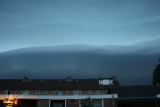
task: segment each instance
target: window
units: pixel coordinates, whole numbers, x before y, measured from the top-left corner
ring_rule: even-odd
[[[95,99],[97,100],[93,100],[94,104],[94,107],[102,107],[102,100]]]
[[[78,104],[78,101],[76,100],[70,100],[70,104]]]
[[[113,85],[113,80],[108,81],[111,82],[108,84]]]
[[[81,91],[79,90],[75,90],[74,93],[74,95],[81,95]]]
[[[103,79],[99,80],[99,85],[113,85],[113,80],[111,79]]]
[[[57,91],[59,90],[55,91],[54,90],[54,95],[62,95],[62,91]]]
[[[45,90],[43,90],[43,94],[47,94],[47,91]]]
[[[99,90],[97,90],[97,94],[101,94],[101,91]]]
[[[92,94],[92,90],[89,90],[89,94],[91,95]]]
[[[24,95],[28,95],[29,93],[29,91],[27,90],[22,90],[22,94]]]
[[[4,90],[4,94],[11,94],[11,90]]]
[[[40,90],[36,90],[36,94],[40,94]]]

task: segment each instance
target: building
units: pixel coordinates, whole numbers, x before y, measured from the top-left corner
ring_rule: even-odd
[[[81,107],[81,102],[85,100],[85,99],[89,97],[93,100],[94,104],[94,107],[117,107],[117,98],[118,98],[117,94],[112,94],[110,93],[111,87],[115,87],[119,86],[119,83],[115,77],[111,78],[89,79],[71,79],[73,78],[69,77],[66,79],[29,79],[26,77],[22,78],[24,79],[0,79],[0,105],[10,107],[14,106],[19,107],[48,107]]]
[[[160,105],[160,101],[159,100],[160,98],[158,93],[160,93],[160,88],[159,90],[158,86],[146,85],[141,85],[137,86],[125,86],[115,87],[111,89],[111,93],[113,94],[117,94],[118,96],[117,103],[118,107],[160,107],[155,105]]]

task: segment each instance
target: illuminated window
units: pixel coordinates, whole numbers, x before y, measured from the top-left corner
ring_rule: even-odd
[[[99,81],[99,85],[113,85],[113,80],[111,79],[100,79]]]
[[[4,90],[4,94],[11,94],[11,90]]]
[[[47,94],[47,91],[45,90],[43,90],[43,94]]]
[[[36,93],[37,95],[40,94],[40,90],[36,90]]]
[[[113,85],[113,80],[110,80],[109,83],[111,85]]]

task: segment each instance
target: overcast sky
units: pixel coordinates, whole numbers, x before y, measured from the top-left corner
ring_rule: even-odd
[[[0,0],[0,52],[20,48],[27,47],[46,46],[50,46],[72,44],[84,44],[97,46],[98,45],[128,45],[135,44],[140,42],[159,39],[160,37],[160,0]]]

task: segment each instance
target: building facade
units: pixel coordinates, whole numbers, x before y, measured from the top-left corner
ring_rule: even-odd
[[[118,98],[117,94],[111,94],[110,91],[111,87],[115,87],[119,86],[119,83],[115,77],[111,78],[89,79],[71,79],[73,78],[69,77],[66,79],[29,79],[26,77],[22,78],[24,79],[0,79],[0,105],[11,107],[15,106],[16,107],[68,107],[81,107],[81,103],[87,99],[85,98],[90,98],[92,99],[94,103],[94,107],[117,107],[117,98]]]
[[[117,103],[118,107],[160,107],[160,97],[158,96],[160,91],[160,90],[159,86],[145,85],[139,85],[135,86],[123,86],[115,87],[111,89],[111,93],[113,93],[114,95],[114,93],[118,95]]]

